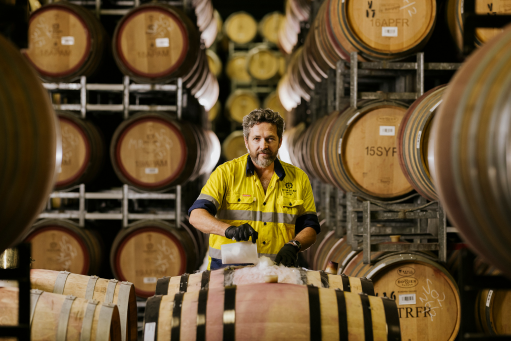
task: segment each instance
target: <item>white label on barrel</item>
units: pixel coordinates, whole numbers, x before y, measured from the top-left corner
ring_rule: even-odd
[[[144,277],[143,279],[143,283],[146,284],[150,284],[157,283],[157,278],[155,277]]]
[[[486,307],[490,307],[490,304],[493,293],[493,290],[489,290],[486,302]]]
[[[430,112],[432,112],[441,104],[442,100],[441,99],[438,103],[433,106],[430,110]]]
[[[395,126],[380,126],[380,135],[383,136],[395,136]]]
[[[61,38],[61,44],[64,45],[74,45],[74,37],[72,36],[64,36],[62,37]]]
[[[396,27],[382,27],[382,36],[385,37],[397,37],[398,35],[398,28]]]
[[[157,38],[156,41],[156,47],[169,47],[169,38]]]
[[[422,131],[419,131],[417,135],[417,139],[416,144],[417,149],[421,148],[420,147],[420,142]]]
[[[416,304],[416,294],[407,294],[403,295],[399,295],[399,305],[411,305]]]
[[[144,341],[153,341],[155,340],[155,336],[156,322],[152,322],[148,323],[145,323],[144,334]]]
[[[145,174],[158,174],[159,171],[158,168],[145,168]]]

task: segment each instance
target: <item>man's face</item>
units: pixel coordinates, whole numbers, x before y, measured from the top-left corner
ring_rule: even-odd
[[[247,149],[254,164],[260,167],[265,168],[271,165],[273,161],[277,158],[278,151],[281,145],[282,141],[279,140],[277,133],[277,127],[269,122],[264,122],[259,124],[254,125],[250,130],[248,138],[245,142]]]

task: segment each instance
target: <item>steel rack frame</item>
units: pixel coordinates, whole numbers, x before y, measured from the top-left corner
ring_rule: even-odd
[[[31,247],[30,243],[21,243],[16,247],[18,251],[18,267],[11,269],[0,269],[0,280],[16,280],[18,283],[19,292],[18,293],[18,325],[14,326],[0,326],[0,338],[5,337],[16,337],[19,341],[31,340],[30,295],[30,274],[31,252]]]

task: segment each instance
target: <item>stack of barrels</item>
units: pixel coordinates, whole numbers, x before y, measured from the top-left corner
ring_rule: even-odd
[[[287,54],[291,54],[298,41],[298,35],[301,30],[301,22],[307,22],[309,19],[311,8],[310,1],[304,0],[287,0],[285,3],[285,17],[282,21],[278,29],[278,44],[281,50]]]
[[[46,340],[50,339],[61,340],[100,340],[137,341],[137,309],[134,284],[127,282],[120,282],[116,280],[108,280],[92,276],[85,276],[63,271],[32,269],[30,275],[31,289],[30,298],[30,316],[31,340]],[[18,321],[18,288],[0,285],[0,326],[16,325]]]
[[[210,72],[206,55],[200,44],[200,34],[212,36],[207,41],[215,40],[217,25],[213,15],[213,8],[209,1],[198,1],[196,9],[202,14],[198,16],[198,27],[178,8],[160,4],[147,4],[133,9],[120,20],[115,30],[112,45],[113,56],[121,72],[140,83],[166,83],[181,76],[185,85],[207,110],[214,106],[219,94],[217,78]],[[80,6],[68,3],[47,4],[31,14],[29,26],[29,47],[24,53],[45,81],[66,82],[75,80],[81,76],[92,76],[99,73],[102,62],[108,58],[109,45],[105,31],[98,20],[87,10]]]
[[[349,339],[349,335],[360,335],[366,339],[380,338],[389,339],[400,339],[400,322],[396,302],[386,297],[375,297],[373,283],[367,279],[337,275],[324,272],[300,270],[302,285],[286,283],[285,276],[267,276],[265,284],[260,282],[235,284],[236,268],[228,268],[189,275],[161,278],[157,284],[157,295],[148,299],[146,307],[144,325],[144,337],[149,340],[186,339],[190,338],[205,339],[206,335],[217,335],[223,339],[260,340],[264,334],[264,340],[280,340],[288,338],[301,338],[343,340]],[[263,324],[265,328],[253,328],[257,315],[259,324]],[[294,309],[289,309],[289,302],[293,302]]]

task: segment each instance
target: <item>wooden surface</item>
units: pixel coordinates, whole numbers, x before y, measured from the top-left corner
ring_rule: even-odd
[[[236,158],[240,157],[245,154],[247,154],[247,147],[246,149],[243,133],[242,131],[234,131],[226,138],[222,144],[222,155],[228,160],[232,160]]]
[[[242,123],[244,117],[252,111],[256,109],[260,108],[261,104],[258,98],[254,92],[247,90],[240,90],[240,89],[231,93],[226,102],[226,111],[229,118],[238,123]]]
[[[237,286],[236,291],[235,328],[235,336],[237,340],[282,340],[286,339],[301,340],[310,340],[310,323],[307,287],[289,284],[266,283],[253,285]],[[322,340],[340,340],[338,320],[338,311],[335,291],[330,289],[319,289]],[[223,334],[224,288],[209,289],[206,316],[206,330],[207,340],[211,341],[222,340]],[[349,340],[360,340],[364,332],[363,314],[360,295],[348,292],[344,294],[347,310],[346,320],[348,326]],[[198,292],[185,293],[183,298],[180,328],[181,339],[196,339],[197,311]],[[174,302],[174,295],[162,296],[159,310],[156,340],[169,340],[172,324],[172,310]],[[369,301],[372,311],[373,340],[387,340],[386,318],[381,298],[369,296]],[[294,309],[290,310],[285,302],[294,302]],[[146,314],[153,313],[146,308]]]
[[[403,173],[413,188],[424,197],[429,200],[434,201],[438,200],[431,170],[433,167],[432,160],[428,160],[429,148],[429,141],[432,122],[438,107],[442,102],[442,97],[447,86],[443,85],[434,88],[428,91],[411,105],[401,122],[397,135],[398,156],[401,168]]]
[[[458,229],[462,237],[474,252],[502,271],[505,276],[510,276],[510,144],[508,143],[510,134],[510,63],[510,27],[504,33],[473,53],[452,79],[447,88],[435,118],[431,132],[432,138],[436,188],[441,202],[450,220]]]
[[[47,292],[43,292],[38,299],[31,325],[31,340],[38,341],[55,340],[62,306],[66,299],[66,295],[60,295]],[[18,288],[0,288],[0,300],[2,303],[0,306],[0,325],[16,325],[18,321],[17,310],[18,312]],[[66,340],[80,340],[83,319],[88,302],[88,300],[80,298],[76,298],[72,303],[67,327]],[[112,341],[121,341],[121,333],[119,312],[117,306],[112,309],[110,329],[107,331],[108,335],[103,337]],[[101,310],[104,306],[97,304],[94,314],[91,331],[91,341],[96,340],[98,324]]]
[[[245,12],[235,12],[229,16],[226,20],[224,24],[224,31],[227,36],[231,40],[236,43],[243,44],[248,43],[254,39],[257,33],[257,23],[253,17],[249,14]]]
[[[135,224],[128,229],[123,230],[116,236],[110,255],[111,265],[116,278],[129,281],[135,285],[135,291],[138,297],[148,297],[154,295],[157,279],[164,276],[175,276],[180,275],[195,268],[197,252],[194,248],[192,238],[181,229],[177,229],[172,225],[159,221],[143,221]]]
[[[449,273],[440,265],[421,254],[396,254],[372,253],[372,259],[375,265],[365,265],[362,261],[362,252],[345,267],[344,273],[350,276],[363,276],[373,280],[376,295],[390,297],[396,300],[400,321],[402,340],[454,340],[457,336],[460,323],[460,303],[457,285]],[[414,300],[405,301],[404,297],[416,299],[413,305]],[[402,296],[402,304],[400,304],[400,295],[410,295]]]
[[[259,23],[258,30],[261,36],[266,40],[272,43],[277,44],[278,40],[278,31],[282,21],[284,20],[284,16],[278,12],[273,12],[264,16]]]
[[[350,52],[358,51],[362,54],[363,58],[375,60],[402,58],[420,50],[432,34],[436,17],[436,2],[432,0],[423,0],[406,3],[373,3],[352,0],[342,2],[330,0],[326,8],[328,15],[326,19],[330,40],[338,54],[340,58],[349,59]]]
[[[246,66],[246,61],[247,53],[243,52],[235,52],[230,58],[227,63],[226,68],[226,74],[229,79],[237,81],[245,82],[249,82],[251,79],[251,77],[247,71]]]
[[[125,315],[119,318],[125,321],[126,330],[121,331],[122,336],[127,336],[122,340],[137,341],[137,309],[134,285],[130,283],[129,295],[122,301],[119,300],[119,295],[121,283],[117,282],[112,302],[120,307],[120,313],[125,310]],[[45,291],[46,292],[53,292],[55,283],[59,272],[55,271],[40,269],[32,269],[30,273],[31,288]],[[64,288],[63,295],[72,295],[80,298],[84,298],[90,277],[73,273],[68,275]],[[106,298],[106,294],[108,283],[107,279],[98,278],[96,282],[92,299],[104,302]]]
[[[98,235],[87,229],[81,228],[76,225],[66,221],[52,220],[43,220],[36,223],[25,237],[24,240],[31,243],[32,250],[33,266],[42,269],[61,271],[66,271],[84,275],[97,273],[100,265],[102,253],[102,245]]]
[[[247,65],[246,65],[248,73],[252,78],[263,81],[269,80],[277,77],[279,72],[280,64],[278,56],[279,56],[276,52],[264,47],[255,47],[249,51],[246,59]]]
[[[57,151],[60,151],[60,144],[57,138],[57,119],[53,110],[48,92],[43,87],[37,74],[13,44],[0,36],[0,96],[0,159],[2,159],[2,175],[0,179],[0,190],[3,194],[0,200],[0,214],[1,226],[0,251],[18,243],[47,203],[47,198],[53,187],[56,171],[61,162],[56,157]]]

